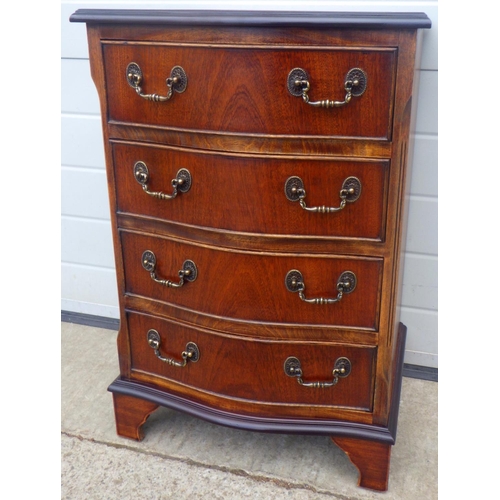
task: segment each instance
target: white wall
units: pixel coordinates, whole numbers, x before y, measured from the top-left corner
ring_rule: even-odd
[[[80,23],[69,23],[69,17],[77,8],[116,8],[227,9],[341,11],[388,11],[425,12],[433,23],[432,29],[424,31],[417,119],[403,290],[402,321],[408,326],[408,335],[405,362],[422,366],[437,367],[438,325],[438,271],[438,240],[437,231],[438,209],[438,134],[437,95],[438,83],[437,34],[438,26],[437,1],[413,1],[397,0],[384,2],[375,0],[360,2],[272,0],[262,1],[198,1],[134,2],[79,2],[63,1],[61,7],[61,86],[62,90],[61,109],[62,146],[61,151],[61,200],[62,310],[115,318],[119,316],[103,148],[98,99],[90,76],[85,25]]]

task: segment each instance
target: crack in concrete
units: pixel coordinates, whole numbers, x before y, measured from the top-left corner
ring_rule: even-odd
[[[185,458],[167,455],[152,451],[139,449],[132,446],[121,444],[97,440],[93,438],[88,438],[62,430],[61,434],[67,437],[102,445],[118,449],[123,449],[141,454],[183,463],[187,465],[206,469],[210,469],[218,471],[232,474],[236,476],[247,478],[254,481],[262,483],[270,483],[282,488],[289,490],[306,490],[316,494],[327,496],[337,500],[363,500],[362,498],[342,495],[319,489],[306,483],[294,483],[279,478],[249,473],[249,472],[242,469],[233,469],[229,467],[214,465],[196,461],[189,458]]]

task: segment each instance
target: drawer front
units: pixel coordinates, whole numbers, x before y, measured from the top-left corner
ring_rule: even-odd
[[[150,298],[213,316],[272,323],[324,325],[362,328],[374,331],[378,329],[382,267],[383,260],[376,258],[337,257],[241,252],[226,250],[125,231],[121,231],[125,276],[126,293]],[[339,294],[339,281],[351,284],[338,302],[329,304],[308,303],[300,299],[298,291],[293,289],[293,283],[304,282],[306,299],[326,298],[337,299]],[[185,280],[181,288],[168,287],[157,282],[153,278],[179,283],[179,270],[188,269],[192,278],[196,270],[196,279],[192,281]],[[302,280],[293,279],[296,273],[288,274],[296,269],[302,274]]]
[[[387,178],[389,161],[358,161],[317,158],[236,156],[197,152],[161,147],[142,146],[114,143],[113,150],[117,190],[117,208],[119,212],[144,215],[197,226],[241,232],[304,236],[364,238],[383,241]],[[303,186],[305,207],[314,208],[326,206],[335,210],[328,213],[314,212],[301,208],[299,195],[292,192],[298,177]],[[175,199],[172,181],[183,176],[185,169],[189,174],[189,189],[177,188]],[[346,188],[355,190],[353,194],[342,192]],[[160,191],[168,196],[159,196]],[[145,168],[147,177],[142,176]],[[340,209],[344,198],[344,208]]]
[[[335,406],[355,408],[370,411],[372,404],[372,378],[374,371],[376,348],[315,343],[296,342],[292,343],[248,340],[188,327],[151,316],[128,312],[127,317],[130,335],[132,376],[137,378],[148,377],[160,385],[165,379],[225,397],[280,404]],[[285,374],[285,362],[290,358],[295,358],[300,364],[303,385],[298,383],[298,378]],[[337,377],[335,386],[333,372],[336,361],[340,359],[338,366],[350,367],[349,375]],[[183,367],[183,352],[190,352],[191,356]],[[325,383],[325,387],[306,386],[315,382]],[[341,358],[347,358],[348,364]]]
[[[339,136],[389,139],[393,109],[396,50],[392,48],[353,48],[339,47],[322,50],[318,48],[271,48],[244,46],[173,46],[151,43],[115,42],[103,46],[109,115],[109,120],[198,130],[262,134]],[[360,68],[366,74],[366,87],[362,95],[352,97],[349,103],[341,107],[329,108],[314,107],[304,102],[302,97],[292,95],[288,89],[288,76],[295,67],[305,70],[309,84],[309,102],[327,100],[343,102],[346,96],[346,77],[352,69]],[[172,92],[172,97],[166,102],[155,102],[141,98],[127,79],[129,63],[136,63],[142,76],[140,84],[142,94],[168,96],[167,80],[172,73],[172,69],[179,66],[184,70],[187,81],[183,92]]]

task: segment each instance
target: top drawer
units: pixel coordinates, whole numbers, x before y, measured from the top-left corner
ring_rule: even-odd
[[[109,112],[108,120],[186,129],[224,132],[308,136],[331,136],[373,138],[383,140],[390,139],[394,93],[396,49],[392,48],[294,47],[217,46],[195,45],[176,46],[163,43],[125,42],[105,42],[103,48]],[[326,100],[345,101],[348,75],[352,69],[362,69],[366,79],[357,71],[355,78],[360,82],[354,89],[349,103],[339,107],[330,108],[316,107],[304,102],[300,89],[307,84],[296,87],[292,82],[292,87],[300,95],[294,96],[288,89],[288,76],[296,67],[306,71],[309,87],[308,94],[310,102]],[[129,81],[129,73],[136,75],[139,67],[141,78],[140,85],[142,94],[168,96],[167,79],[171,77],[172,69],[179,66],[184,70],[186,78],[181,94],[173,90],[171,98],[161,103],[141,98]],[[364,83],[366,88],[361,95],[355,97],[356,89],[362,89]],[[298,72],[290,81],[304,81]],[[130,63],[135,63],[132,71],[126,71]]]

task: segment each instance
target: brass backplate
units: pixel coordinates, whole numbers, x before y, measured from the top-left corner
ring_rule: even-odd
[[[155,270],[156,266],[156,258],[155,254],[151,251],[147,250],[143,252],[141,262],[142,260],[142,265],[145,270],[149,272],[153,272]]]
[[[345,79],[347,84],[348,81],[357,81],[358,84],[352,86],[351,91],[352,95],[357,97],[362,95],[365,92],[367,84],[367,78],[366,74],[362,69],[358,68],[352,68],[347,74]]]
[[[297,292],[301,290],[301,285],[303,282],[303,277],[299,270],[290,270],[287,274],[285,280],[285,284],[287,289],[291,292]]]
[[[290,72],[287,78],[287,88],[291,95],[298,97],[302,95],[303,91],[303,85],[297,85],[296,82],[309,81],[309,76],[306,71],[301,68],[293,68]]]
[[[346,195],[346,202],[352,202],[356,201],[359,197],[361,193],[361,181],[356,177],[352,176],[345,179],[342,186],[342,190],[349,192]],[[352,188],[353,192],[349,193]]]
[[[131,87],[136,88],[138,87],[142,79],[143,75],[141,70],[138,64],[134,62],[128,64],[126,71],[126,75],[127,81]]]
[[[344,378],[348,376],[351,372],[351,367],[352,369],[351,363],[349,359],[345,357],[341,357],[336,360],[334,365],[334,369],[337,370],[337,374],[340,378]]]
[[[184,279],[190,282],[192,282],[196,280],[198,272],[197,270],[197,266],[195,264],[192,260],[186,260],[183,264],[183,271],[188,271],[188,273],[184,275]]]
[[[174,66],[171,71],[170,78],[175,81],[172,84],[172,89],[179,93],[181,93],[185,91],[187,87],[187,76],[184,70],[181,66]]]
[[[304,189],[304,185],[302,179],[297,176],[291,176],[286,180],[284,190],[285,190],[285,194],[288,200],[293,201],[298,201],[300,198],[300,196]]]
[[[357,284],[357,280],[356,276],[353,272],[349,271],[344,271],[340,276],[337,283],[339,284],[341,283],[343,284],[342,289],[343,293],[346,294],[353,292]]]
[[[177,183],[177,189],[182,192],[185,193],[189,190],[192,184],[192,178],[190,173],[188,169],[182,168],[177,172],[176,177],[177,181],[182,180],[182,182],[181,183]]]

